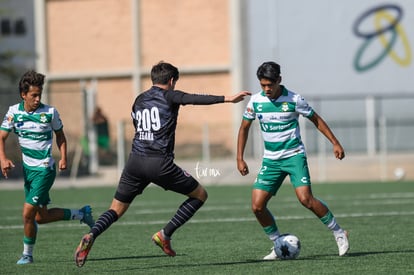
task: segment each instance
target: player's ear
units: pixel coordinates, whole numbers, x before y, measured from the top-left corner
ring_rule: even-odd
[[[175,81],[174,80],[173,76],[169,81],[168,85],[169,84],[171,86],[173,86]]]

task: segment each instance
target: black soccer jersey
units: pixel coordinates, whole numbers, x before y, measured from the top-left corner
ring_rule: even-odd
[[[132,146],[132,153],[147,156],[174,156],[175,133],[179,109],[180,105],[192,104],[195,105],[206,105],[224,102],[224,96],[205,95],[195,94],[190,94],[176,90],[165,90],[154,85],[152,88],[139,95],[136,99],[132,107],[132,111],[131,115],[135,129],[135,134]]]

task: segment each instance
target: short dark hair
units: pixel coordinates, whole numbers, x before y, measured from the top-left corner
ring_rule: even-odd
[[[168,84],[168,81],[170,81],[172,77],[175,82],[179,79],[179,72],[177,68],[171,64],[161,61],[160,62],[152,67],[151,72],[151,79],[153,84],[164,84],[162,85]]]
[[[24,73],[19,82],[19,92],[22,93],[27,93],[29,90],[30,86],[33,86],[38,87],[43,90],[45,75],[38,73],[34,70],[30,70],[25,73]]]
[[[270,62],[265,62],[261,65],[259,67],[256,74],[258,79],[260,80],[264,78],[269,80],[273,82],[276,82],[278,79],[280,75],[280,65],[274,62]]]

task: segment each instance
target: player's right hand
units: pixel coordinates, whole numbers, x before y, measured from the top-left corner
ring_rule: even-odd
[[[223,101],[228,102],[236,103],[240,102],[244,100],[245,96],[250,96],[251,94],[251,92],[247,91],[242,91],[237,94],[230,96],[225,96],[225,100]]]
[[[11,161],[7,159],[2,161],[1,162],[1,167],[2,173],[7,180],[8,176],[8,173],[11,169],[15,167],[15,166],[12,161]]]
[[[244,176],[248,174],[249,172],[249,170],[247,164],[244,160],[238,160],[237,163],[238,169],[241,175]]]

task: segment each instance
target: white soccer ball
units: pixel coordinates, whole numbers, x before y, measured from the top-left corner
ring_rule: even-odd
[[[282,260],[287,260],[296,259],[299,255],[301,247],[300,239],[296,236],[288,233],[286,234],[280,235],[275,241],[274,250],[278,258]]]
[[[404,179],[405,175],[405,171],[404,169],[399,167],[400,168],[396,168],[394,171],[394,176],[397,181]]]

